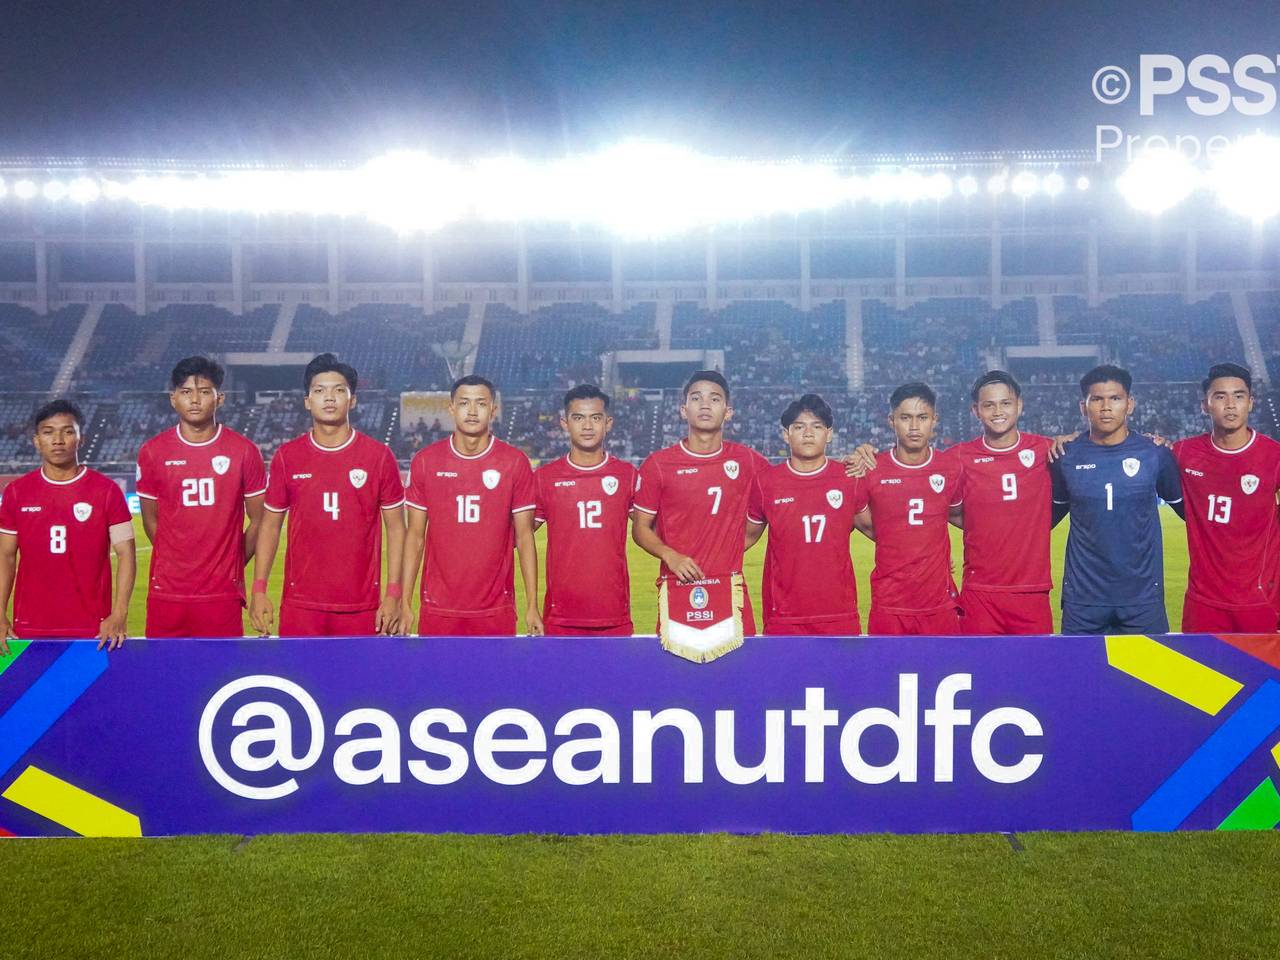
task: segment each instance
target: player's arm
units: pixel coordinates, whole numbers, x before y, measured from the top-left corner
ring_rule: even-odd
[[[15,575],[18,549],[16,535],[0,532],[0,658],[9,656],[8,638],[16,638],[12,631],[12,625],[7,616],[7,612]]]
[[[393,635],[402,632],[402,607],[403,593],[401,583],[403,568],[402,562],[406,535],[403,505],[398,505],[381,509],[387,555],[385,595],[382,600],[376,618],[375,629],[378,634]]]
[[[1063,471],[1059,462],[1055,460],[1051,460],[1049,468],[1051,477],[1051,527],[1055,527],[1070,514],[1070,497]]]
[[[136,545],[131,521],[112,525],[109,529],[110,542],[117,561],[116,568],[114,597],[111,612],[100,624],[98,649],[114,650],[122,646],[127,636],[127,618],[136,578]]]
[[[158,506],[156,501],[150,498],[139,495],[138,500],[145,534],[149,543],[155,544],[157,530],[157,524]]]
[[[870,540],[874,541],[875,537],[873,521],[871,510],[867,507],[857,513],[854,518],[854,527]]]
[[[407,525],[401,555],[401,575],[400,580],[403,594],[401,602],[401,620],[402,630],[407,633],[411,630],[413,622],[412,600],[419,573],[422,567],[428,519],[427,511],[410,505],[407,511]]]
[[[682,554],[667,546],[657,534],[655,527],[657,515],[637,508],[632,511],[632,536],[635,543],[652,556],[664,562],[681,583],[687,583],[704,578],[704,573],[693,558]]]
[[[846,475],[851,477],[860,478],[876,468],[876,448],[868,443],[862,443],[851,453],[844,458],[843,462],[846,468]]]
[[[749,551],[759,541],[765,530],[767,525],[762,522],[757,522],[748,518],[746,525],[745,538],[745,545],[744,550]]]
[[[1181,482],[1181,477],[1177,462],[1169,446],[1157,446],[1157,453],[1159,464],[1156,486],[1159,497],[1167,503],[1181,519],[1185,520],[1185,506]]]
[[[948,517],[948,521],[951,525],[964,530],[964,515],[962,503],[958,503],[949,506]]]
[[[512,521],[514,528],[516,548],[520,566],[526,604],[525,621],[527,633],[533,636],[540,636],[544,634],[544,627],[540,613],[537,608],[537,584],[538,580],[536,543],[534,537],[534,518],[532,509],[526,509],[512,514]]]
[[[1065,453],[1065,448],[1066,444],[1076,439],[1082,434],[1078,431],[1071,434],[1061,435],[1055,436],[1047,455],[1050,463],[1057,462]]]
[[[266,589],[278,548],[286,512],[268,509],[264,512],[255,547],[253,582],[250,604],[250,618],[253,628],[264,636],[270,634],[273,626],[274,610]]]
[[[243,534],[243,541],[246,564],[250,562],[255,556],[259,535],[265,510],[264,505],[264,495],[260,495],[244,498],[244,510],[248,523]]]

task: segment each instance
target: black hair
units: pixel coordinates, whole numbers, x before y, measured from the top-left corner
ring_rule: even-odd
[[[1214,380],[1221,378],[1237,378],[1242,380],[1251,394],[1252,392],[1252,378],[1250,368],[1231,362],[1225,362],[1212,365],[1201,385],[1202,392],[1207,396],[1211,385]]]
[[[903,401],[913,398],[923,400],[932,408],[936,409],[936,394],[928,385],[922,382],[911,382],[900,386],[894,390],[890,397],[889,403],[891,411],[896,409]]]
[[[711,370],[696,370],[687,380],[682,393],[682,397],[687,400],[690,389],[695,383],[704,381],[713,383],[720,387],[723,392],[726,404],[730,401],[730,389],[725,377],[719,371]]]
[[[563,408],[567,413],[572,402],[579,400],[602,400],[605,411],[609,409],[610,398],[599,386],[589,383],[582,383],[573,387],[566,392],[563,399]]]
[[[350,392],[355,393],[357,389],[357,374],[355,368],[341,361],[333,353],[322,353],[313,358],[307,365],[304,372],[304,389],[309,392],[312,381],[318,375],[328,372],[336,372],[346,379]]]
[[[974,383],[971,393],[972,400],[976,403],[978,401],[980,392],[983,387],[994,384],[1003,384],[1009,387],[1015,397],[1021,398],[1021,389],[1017,380],[1008,372],[1001,370],[991,370],[981,375]]]
[[[787,429],[792,425],[802,412],[809,412],[820,420],[825,427],[832,428],[834,420],[832,410],[828,403],[819,395],[811,393],[804,395],[790,403],[781,414],[780,421],[783,428]]]
[[[1105,364],[1096,367],[1087,372],[1080,380],[1081,396],[1087,398],[1090,387],[1099,383],[1112,382],[1119,383],[1124,389],[1127,394],[1131,393],[1132,377],[1129,371],[1115,365]]]
[[[216,388],[220,390],[224,381],[225,372],[222,366],[208,357],[198,355],[183,358],[174,366],[170,378],[171,388],[175,390],[191,377],[201,377],[210,381]]]
[[[453,400],[459,389],[465,386],[482,386],[487,388],[491,396],[496,398],[496,389],[493,383],[484,377],[475,374],[471,374],[458,378],[452,385],[450,391],[450,399]]]
[[[30,425],[33,433],[37,431],[41,423],[59,415],[69,415],[74,419],[78,427],[83,431],[84,423],[84,417],[82,412],[76,404],[64,398],[57,398],[46,403],[37,409],[31,417]]]

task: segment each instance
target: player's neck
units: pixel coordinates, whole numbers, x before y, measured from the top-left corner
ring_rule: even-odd
[[[57,466],[45,461],[41,467],[41,471],[46,479],[54,482],[61,483],[73,480],[85,467],[74,461],[64,466]]]
[[[1215,446],[1224,450],[1237,450],[1243,448],[1252,440],[1253,432],[1247,423],[1233,430],[1221,430],[1215,426],[1212,432],[1212,441]]]
[[[1103,435],[1098,434],[1091,429],[1089,435],[1090,441],[1098,445],[1109,446],[1119,445],[1124,442],[1130,434],[1129,429],[1126,424],[1109,434]]]
[[[788,461],[789,465],[793,472],[801,474],[808,474],[817,472],[825,468],[829,459],[823,454],[815,458],[799,458],[795,454],[791,454]]]
[[[722,429],[711,431],[702,431],[691,429],[683,442],[689,451],[696,454],[705,455],[717,453],[722,447],[724,442]]]
[[[205,424],[194,426],[180,420],[178,424],[178,429],[180,437],[190,443],[205,443],[212,439],[216,434],[218,427],[216,419],[212,419]]]
[[[474,436],[464,434],[455,430],[451,440],[454,451],[463,457],[474,457],[484,452],[492,441],[492,434],[487,431],[483,434]]]
[[[1015,428],[1002,434],[996,435],[984,431],[984,441],[987,447],[994,450],[998,450],[1009,449],[1017,446],[1020,441],[1020,432]]]
[[[925,445],[921,450],[914,452],[907,452],[900,445],[896,444],[893,450],[893,455],[898,462],[907,466],[918,466],[926,463],[929,459],[932,453],[931,445]]]
[[[349,422],[338,424],[324,424],[313,421],[311,433],[313,441],[320,447],[340,447],[353,437],[354,431]]]
[[[571,445],[568,457],[570,463],[575,466],[585,468],[593,468],[603,463],[608,456],[602,444],[594,450],[584,450]]]

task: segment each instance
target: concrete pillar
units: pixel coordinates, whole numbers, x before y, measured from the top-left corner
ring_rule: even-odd
[[[805,312],[810,311],[812,304],[811,277],[811,250],[809,238],[803,238],[800,242],[800,309]]]
[[[149,291],[150,277],[146,245],[139,231],[134,241],[134,264],[135,312],[140,316],[146,315],[149,311]]]
[[[342,311],[343,268],[338,237],[336,231],[330,231],[327,238],[327,274],[329,311],[334,317]]]
[[[611,245],[611,286],[612,292],[611,309],[614,314],[621,314],[625,308],[622,260],[622,248],[620,242],[615,240]]]
[[[714,236],[708,237],[706,251],[706,266],[707,308],[710,312],[718,309],[718,279],[717,250]]]
[[[905,234],[901,229],[895,239],[895,305],[897,310],[904,310],[907,306],[906,271],[906,241]]]
[[[36,292],[35,310],[40,315],[47,315],[49,311],[50,293],[50,285],[48,243],[44,238],[36,238],[35,243]]]
[[[1184,298],[1187,303],[1194,302],[1197,297],[1198,278],[1197,261],[1197,231],[1193,228],[1187,228],[1183,256],[1183,286]]]
[[[433,244],[428,241],[423,245],[422,282],[422,294],[424,313],[429,315],[435,311],[436,287],[435,252]]]
[[[516,237],[517,253],[517,309],[520,314],[525,315],[529,314],[529,301],[530,279],[527,242],[523,230],[518,228]]]
[[[235,315],[243,315],[247,299],[248,281],[248,272],[245,256],[244,242],[239,239],[234,239],[231,244],[231,265],[232,291],[231,312]]]
[[[1087,241],[1086,268],[1088,299],[1088,307],[1093,308],[1100,306],[1099,251],[1098,229],[1096,222],[1090,222]]]
[[[990,301],[993,309],[999,309],[1003,304],[1002,285],[1003,274],[1002,269],[1002,239],[999,221],[993,221],[991,229],[989,274],[990,282]]]

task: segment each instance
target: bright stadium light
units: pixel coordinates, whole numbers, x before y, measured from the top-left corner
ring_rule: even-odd
[[[67,190],[67,194],[70,199],[78,203],[87,204],[97,200],[101,192],[97,181],[87,177],[80,177],[72,181]]]
[[[117,200],[127,196],[127,190],[125,185],[117,181],[111,180],[105,180],[102,185],[102,190],[103,196],[110,200]]]
[[[987,181],[987,188],[989,193],[995,196],[1001,195],[1006,191],[1008,184],[1007,174],[1001,173],[990,176]]]
[[[960,194],[964,197],[971,197],[978,191],[978,183],[975,177],[967,175],[959,179],[957,186]]]
[[[1276,176],[1280,167],[1280,140],[1263,135],[1254,135],[1234,142],[1217,156],[1208,175],[1208,181],[1219,202],[1234,213],[1260,223],[1280,213],[1280,179]]]
[[[376,158],[361,168],[353,186],[357,193],[359,207],[372,219],[401,233],[430,232],[461,218],[468,207],[467,179],[456,166],[422,152],[400,151]],[[259,179],[254,186],[262,189],[268,185]],[[270,198],[263,195],[262,202],[269,202]]]
[[[926,195],[931,199],[940,201],[950,196],[953,190],[953,184],[951,178],[944,173],[939,172],[928,177],[926,183]]]
[[[1077,178],[1075,184],[1077,191],[1085,191],[1089,189],[1090,185],[1090,181],[1088,177],[1082,175]]]
[[[42,193],[45,199],[54,202],[59,201],[66,197],[68,188],[66,184],[62,181],[57,179],[48,180],[43,186]]]
[[[1188,159],[1177,151],[1162,149],[1143,153],[1135,159],[1117,181],[1117,188],[1133,209],[1153,215],[1158,215],[1182,202],[1196,187],[1199,175]]]
[[[1022,171],[1015,176],[1011,184],[1011,190],[1017,196],[1025,200],[1036,192],[1040,186],[1039,178],[1034,174],[1028,171]]]
[[[34,199],[38,192],[38,187],[34,182],[28,179],[24,179],[17,181],[14,187],[14,193],[19,199],[26,200]]]
[[[1043,180],[1042,185],[1045,193],[1051,197],[1055,197],[1061,193],[1066,185],[1064,179],[1058,172],[1054,172],[1047,175]]]
[[[3,178],[0,178],[0,199],[6,196],[8,192],[8,187]]]

